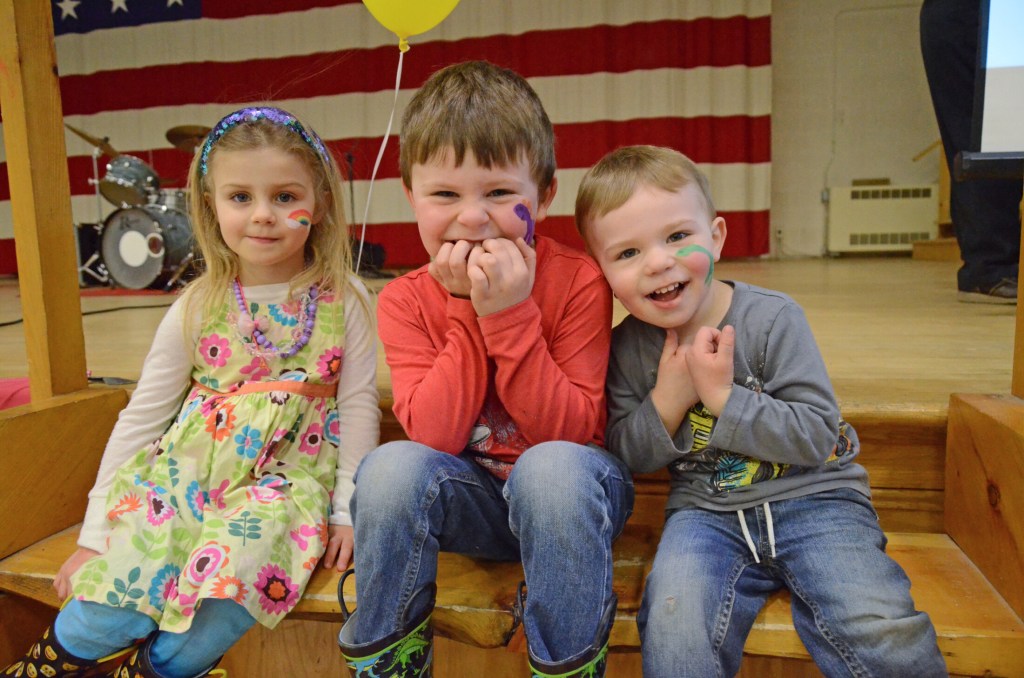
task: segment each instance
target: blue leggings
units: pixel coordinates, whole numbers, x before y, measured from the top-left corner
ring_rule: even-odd
[[[163,678],[189,678],[203,674],[255,623],[255,619],[241,606],[231,600],[205,599],[198,607],[191,627],[184,633],[158,632],[150,648],[150,662]],[[90,660],[105,657],[124,649],[157,630],[157,625],[151,618],[141,612],[73,599],[60,612],[53,627],[57,639],[66,650],[77,657]]]

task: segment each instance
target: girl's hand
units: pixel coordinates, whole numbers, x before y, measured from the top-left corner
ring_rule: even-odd
[[[695,388],[703,404],[717,417],[721,415],[732,389],[734,374],[735,329],[728,324],[720,331],[715,328],[702,327],[698,332],[691,347],[687,350],[686,359]]]
[[[471,291],[471,282],[467,274],[467,263],[472,251],[481,247],[468,241],[460,241],[454,242],[445,242],[430,263],[428,269],[429,274],[436,280],[453,296],[469,299]]]
[[[336,525],[328,525],[329,537],[322,563],[325,569],[336,567],[337,571],[341,572],[347,569],[352,557],[354,545],[354,532],[352,526]]]
[[[53,585],[59,599],[62,603],[71,593],[72,589],[70,579],[73,574],[87,561],[101,554],[97,551],[83,547],[79,547],[64,563],[60,568],[54,580]]]
[[[660,359],[656,383],[651,393],[652,401],[670,437],[674,436],[690,408],[698,402],[698,396],[689,372],[686,361],[687,344],[680,344],[677,332],[673,329],[667,329],[662,355]]]
[[[523,301],[530,296],[534,283],[536,267],[536,252],[521,237],[513,241],[503,238],[484,240],[482,247],[474,249],[469,256],[467,272],[472,285],[470,297],[478,316],[484,316],[501,311]]]

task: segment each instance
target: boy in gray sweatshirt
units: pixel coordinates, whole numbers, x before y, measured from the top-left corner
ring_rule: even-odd
[[[668,467],[672,479],[666,521],[638,617],[645,677],[732,676],[738,671],[746,636],[769,594],[784,587],[791,591],[794,624],[809,653],[826,676],[945,676],[946,671],[928,615],[915,610],[906,573],[884,552],[886,540],[871,504],[867,473],[855,460],[860,448],[855,430],[843,421],[822,359],[802,309],[785,294],[734,281],[715,280],[713,272],[726,238],[726,221],[715,213],[707,179],[689,159],[672,149],[636,145],[609,153],[584,176],[575,205],[577,226],[615,294],[630,314],[614,331],[607,386],[609,413],[606,446],[637,474]]]

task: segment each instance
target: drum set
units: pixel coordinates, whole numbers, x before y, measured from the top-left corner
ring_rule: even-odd
[[[162,182],[155,170],[138,157],[118,153],[105,138],[100,139],[65,123],[69,130],[93,145],[93,178],[89,181],[96,187],[98,222],[75,224],[79,254],[79,281],[81,286],[106,285],[130,289],[149,288],[171,290],[186,278],[194,259],[191,224],[188,218],[188,192],[180,188],[162,187]],[[211,128],[194,125],[186,125],[169,129],[165,136],[174,147],[192,155]],[[102,154],[110,157],[104,176],[100,179],[97,160]],[[101,196],[117,208],[103,219]]]

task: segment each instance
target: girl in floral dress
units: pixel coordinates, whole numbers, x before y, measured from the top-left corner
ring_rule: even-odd
[[[325,567],[346,568],[352,552],[352,529],[348,508],[354,471],[364,454],[378,444],[380,412],[375,384],[376,344],[365,288],[353,273],[337,166],[317,135],[287,112],[267,107],[238,110],[219,121],[194,159],[189,174],[192,225],[206,269],[171,307],[158,330],[131,402],[121,414],[106,448],[75,552],[60,570],[54,585],[60,597],[72,596],[50,628],[25,657],[0,675],[84,676],[127,648],[129,656],[113,675],[173,678],[208,675],[224,652],[256,622],[272,628],[294,607],[322,554]]]

